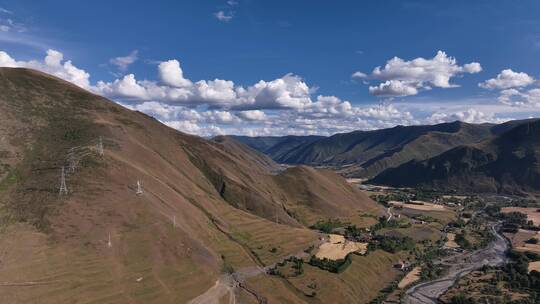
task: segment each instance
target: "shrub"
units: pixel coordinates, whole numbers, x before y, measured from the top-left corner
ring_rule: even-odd
[[[410,237],[406,236],[407,237],[387,236],[382,235],[374,238],[376,242],[376,246],[386,251],[391,253],[395,253],[404,250],[411,250],[415,248],[415,244],[414,240]]]
[[[476,303],[473,299],[469,298],[462,294],[455,296],[452,298],[450,303],[453,304],[474,304]]]
[[[319,221],[315,224],[310,227],[311,229],[315,229],[325,233],[331,233],[334,229],[342,227],[348,225],[348,223],[341,222],[339,219],[329,219],[327,220],[321,220]]]
[[[330,260],[326,258],[322,259],[320,259],[314,256],[310,259],[309,264],[311,265],[330,272],[336,273],[340,273],[344,271],[352,262],[352,258],[350,254],[344,259],[338,260]]]
[[[531,238],[527,240],[526,239],[525,243],[532,244],[538,244],[538,239],[534,238]]]

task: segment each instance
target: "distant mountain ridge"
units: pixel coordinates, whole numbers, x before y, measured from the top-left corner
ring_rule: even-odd
[[[492,124],[471,124],[458,121],[433,125],[407,126],[397,126],[392,128],[369,131],[355,131],[348,133],[338,134],[328,137],[300,137],[290,136],[274,138],[270,141],[267,137],[233,137],[268,155],[278,162],[288,164],[302,164],[337,167],[344,176],[368,178],[373,177],[389,168],[396,167],[411,160],[424,160],[463,144],[477,143],[494,135],[497,126]]]
[[[463,192],[483,192],[517,194],[540,194],[540,119],[531,120],[515,121],[497,126],[501,134],[477,144],[460,146],[427,160],[419,161],[414,160],[395,168],[388,169],[374,178],[370,182],[396,186],[408,186],[444,190],[453,190]]]
[[[229,136],[241,142],[254,149],[267,155],[277,162],[286,163],[286,155],[290,153],[305,144],[314,142],[326,138],[323,136],[297,136],[291,135],[289,136],[266,136],[260,137],[238,136]]]

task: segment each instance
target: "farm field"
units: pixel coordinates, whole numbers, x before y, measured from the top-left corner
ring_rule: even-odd
[[[305,294],[312,294],[314,291],[321,303],[333,303],[340,304],[350,303],[347,299],[353,298],[357,300],[357,303],[369,303],[371,299],[377,296],[382,289],[390,285],[399,276],[400,272],[392,266],[401,259],[400,254],[392,254],[381,250],[377,250],[365,256],[352,255],[352,263],[344,272],[336,274],[325,271],[313,266],[304,264],[304,273],[298,276],[286,279],[298,290],[300,290]],[[343,297],[344,294],[349,295],[349,297]]]
[[[445,207],[446,206],[431,203],[422,201],[412,201],[412,203],[405,203],[397,201],[390,201],[389,204],[398,207],[406,208],[423,211],[445,211],[449,209]]]
[[[337,260],[344,259],[349,253],[356,252],[364,254],[367,250],[368,243],[363,243],[350,241],[346,240],[343,236],[334,234],[330,234],[327,242],[321,244],[315,256],[320,259],[326,258],[332,260]]]
[[[505,233],[505,236],[511,241],[512,245],[516,250],[521,251],[529,251],[533,252],[540,253],[540,245],[536,244],[528,244],[524,242],[532,238],[540,238],[540,235],[535,231],[527,230],[523,229],[519,229],[517,233],[514,234],[510,233]]]
[[[533,221],[534,225],[536,226],[540,226],[540,215],[539,208],[535,208],[531,207],[528,208],[524,207],[505,207],[501,209],[502,214],[503,213],[517,212],[521,213],[526,214],[528,219],[529,220]]]
[[[450,232],[446,234],[447,240],[444,246],[448,248],[457,248],[461,247],[455,242],[455,233],[450,233]]]
[[[523,244],[523,246],[517,247],[515,247],[516,250],[524,252],[526,251],[533,252],[539,254],[540,254],[540,244]]]
[[[539,236],[538,232],[530,230],[520,229],[519,229],[517,233],[505,233],[505,237],[506,235],[512,243],[513,246],[516,247],[522,246],[525,241],[531,238]]]
[[[420,278],[421,267],[420,266],[416,266],[418,267],[414,267],[400,282],[399,281],[398,288],[402,289],[419,280]]]
[[[535,271],[536,271],[540,272],[540,261],[536,261],[534,262],[530,262],[529,264],[528,271],[530,272],[534,270]]]

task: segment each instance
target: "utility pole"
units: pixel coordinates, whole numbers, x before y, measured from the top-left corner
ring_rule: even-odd
[[[60,183],[59,194],[60,196],[69,194],[68,193],[68,190],[66,185],[65,176],[65,171],[64,166],[62,166],[61,173],[61,178]]]
[[[141,180],[137,180],[137,187],[136,194],[139,195],[143,194],[142,185],[140,181]]]
[[[174,214],[173,219],[173,227],[176,228],[176,217]]]
[[[112,247],[111,236],[109,231],[108,238],[108,244],[107,244],[110,249]]]

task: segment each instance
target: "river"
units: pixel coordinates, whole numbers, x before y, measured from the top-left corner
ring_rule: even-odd
[[[494,266],[500,266],[506,262],[506,258],[505,253],[508,247],[507,240],[496,231],[496,224],[492,224],[491,228],[496,238],[485,248],[474,251],[475,252],[461,254],[438,261],[437,263],[450,266],[448,273],[441,278],[416,285],[406,291],[403,303],[412,304],[434,304],[438,303],[437,299],[455,283],[460,278],[485,265]]]

